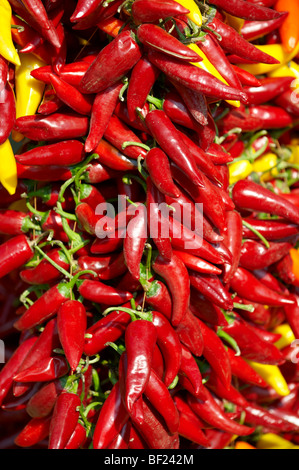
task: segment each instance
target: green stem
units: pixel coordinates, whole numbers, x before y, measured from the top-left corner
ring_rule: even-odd
[[[150,150],[150,146],[149,148],[147,145],[140,142],[127,141],[122,144],[122,148],[124,151],[127,147],[132,146],[134,146],[142,148],[148,151]]]
[[[57,207],[54,210],[60,215],[65,218],[69,220],[76,221],[77,221],[77,219],[76,215],[68,213],[63,210],[62,210]]]
[[[134,322],[137,318],[135,317],[139,317],[144,320],[153,322],[152,321],[152,314],[149,312],[142,312],[137,310],[133,310],[125,307],[110,307],[103,312],[103,316],[105,316],[112,312],[117,311],[125,312],[129,314]]]
[[[54,261],[45,253],[38,247],[40,246],[35,246],[35,250],[36,250],[52,265],[62,274],[66,277],[70,279],[72,279],[72,275],[65,270],[65,269],[61,267]]]
[[[255,308],[253,305],[246,305],[235,302],[234,304],[234,308],[237,309],[246,311],[250,312],[254,312]]]
[[[270,249],[270,245],[266,238],[257,230],[250,224],[247,221],[243,220],[242,219],[242,224],[249,229],[265,244],[266,248]]]
[[[163,100],[157,98],[150,95],[147,96],[147,101],[152,104],[157,108],[161,110],[163,109]]]
[[[233,348],[236,353],[237,357],[238,356],[242,355],[239,347],[236,341],[227,333],[220,329],[218,329],[217,333],[218,337],[223,339],[224,340]]]

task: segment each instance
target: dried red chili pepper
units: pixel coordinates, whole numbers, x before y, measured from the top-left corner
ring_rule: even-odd
[[[245,210],[269,213],[273,215],[276,215],[297,224],[299,223],[299,209],[291,203],[280,196],[261,186],[256,183],[249,181],[239,181],[234,186],[232,194],[233,200],[237,207]]]
[[[33,256],[32,244],[28,238],[24,235],[18,235],[10,239],[0,245],[0,278],[5,276],[9,273],[19,268],[31,259]]]
[[[45,165],[54,165],[63,166],[74,165],[81,162],[85,157],[84,147],[82,143],[76,140],[69,140],[45,146],[37,147],[24,153],[15,155],[17,160],[20,164],[29,165],[41,166]]]
[[[162,3],[156,0],[152,1],[144,0],[136,0],[132,6],[132,14],[133,18],[136,23],[154,23],[160,19],[165,19],[174,16],[187,14],[189,11],[177,2],[170,0],[165,1]]]
[[[81,404],[81,400],[77,394],[64,392],[58,397],[54,408],[49,431],[49,440],[48,449],[61,449],[65,448],[75,429],[78,422],[79,414],[78,408]]]
[[[141,57],[141,52],[140,48],[133,38],[130,31],[123,31],[108,45],[103,49],[95,60],[91,65],[80,83],[80,91],[84,93],[98,93],[120,80],[138,61]]]
[[[106,130],[111,117],[119,100],[119,95],[122,88],[124,84],[116,82],[116,83],[107,88],[101,92],[98,93],[93,102],[91,115],[90,126],[88,136],[85,143],[85,148],[86,152],[90,152],[94,151],[97,146],[102,138]]]
[[[223,0],[215,0],[214,3],[217,7],[219,7],[228,13],[238,17],[250,20],[267,20],[276,18],[280,17],[281,13],[269,8],[253,3],[248,4],[248,2],[243,0],[233,0],[229,5]]]
[[[34,418],[30,420],[18,435],[14,442],[17,446],[25,448],[34,446],[48,437],[49,433],[51,418],[52,417],[48,416],[43,418]]]
[[[75,371],[83,354],[85,339],[85,333],[87,325],[87,320],[86,311],[83,305],[79,302],[75,300],[71,300],[65,303],[58,309],[57,323],[60,340],[67,359],[71,367],[71,371]]]

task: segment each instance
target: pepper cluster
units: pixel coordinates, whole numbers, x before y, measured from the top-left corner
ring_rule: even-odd
[[[22,447],[60,449],[210,449],[299,448],[299,362],[294,347],[299,339],[299,102],[296,94],[299,63],[298,1],[213,0],[207,1],[181,0],[0,0],[1,28],[0,57],[0,296],[2,303],[0,337],[6,350],[6,361],[0,372],[0,422],[6,431],[0,431],[0,448]],[[13,153],[12,142],[20,147]]]

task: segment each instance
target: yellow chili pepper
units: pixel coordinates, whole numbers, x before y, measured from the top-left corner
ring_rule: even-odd
[[[261,75],[270,73],[274,71],[283,65],[288,63],[295,57],[296,57],[299,52],[299,42],[295,49],[291,53],[287,53],[281,44],[266,45],[256,46],[257,48],[275,58],[279,61],[280,64],[264,64],[260,63],[254,64],[239,64],[240,67],[246,71],[247,71],[254,75]]]
[[[282,335],[281,336],[281,337],[275,344],[275,345],[278,349],[282,349],[288,346],[293,343],[296,339],[292,330],[289,324],[285,323],[278,326],[274,329],[272,331],[273,333]]]
[[[264,173],[260,176],[261,181],[268,181],[270,180],[279,173],[276,167],[278,160],[277,155],[273,153],[267,153],[259,158],[253,162],[252,167],[253,167],[253,171],[259,173]]]
[[[245,22],[245,20],[231,15],[227,13],[226,16],[227,23],[232,27],[238,32],[240,33]]]
[[[233,184],[242,179],[246,178],[252,173],[253,169],[252,164],[247,160],[240,160],[240,161],[233,163],[229,165],[229,180],[230,184]]]
[[[237,443],[236,441],[235,448],[236,450],[240,450],[257,449],[248,443],[249,442],[243,441],[238,441]]]
[[[281,396],[286,396],[290,394],[290,391],[286,382],[280,370],[277,366],[273,365],[268,365],[262,364],[247,360],[249,364],[268,384],[270,386]]]
[[[297,249],[293,248],[291,248],[289,253],[293,262],[292,271],[295,276],[297,281],[299,282],[299,252]]]
[[[17,168],[14,154],[9,140],[0,145],[0,182],[9,193],[11,196],[15,193],[17,185]]]
[[[291,61],[286,64],[269,73],[270,78],[271,77],[294,77],[294,81],[291,83],[291,87],[294,91],[295,90],[299,88],[299,66],[296,62],[292,61]]]
[[[186,15],[186,16],[198,26],[201,27],[202,25],[202,15],[200,10],[194,0],[177,0],[177,2],[190,11],[190,13]]]
[[[287,146],[287,148],[291,150],[291,155],[288,159],[288,162],[293,163],[299,164],[299,140],[297,145],[296,143],[295,145],[295,141],[294,139],[291,143],[292,144]],[[293,143],[294,141],[294,145]]]
[[[11,204],[8,207],[9,211],[10,210],[25,212],[29,212],[28,208],[26,204],[26,199],[20,199],[22,200],[15,201]]]
[[[0,0],[0,32],[1,30],[0,37],[0,55],[1,55],[10,62],[16,65],[20,65],[20,59],[16,50],[12,39],[11,28],[12,8],[7,0]]]
[[[295,445],[291,442],[274,433],[268,433],[260,436],[259,440],[258,440],[256,445],[258,450],[259,449],[298,449],[299,447]]]
[[[42,99],[45,87],[44,83],[33,78],[30,74],[32,70],[46,65],[45,63],[37,58],[32,54],[20,54],[21,61],[21,65],[16,67],[15,77],[16,99],[16,118],[35,114]],[[12,137],[14,141],[19,142],[23,139],[22,135],[16,132],[12,132]]]
[[[189,44],[188,47],[195,52],[203,59],[202,62],[193,63],[196,67],[200,68],[211,74],[216,78],[226,85],[228,85],[227,81],[225,80],[215,67],[209,60],[200,48],[195,44]],[[227,100],[227,104],[228,103],[236,107],[240,107],[240,102],[238,101]]]

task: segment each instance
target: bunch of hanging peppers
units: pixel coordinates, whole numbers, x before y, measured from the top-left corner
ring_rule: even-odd
[[[299,0],[59,0],[0,0],[0,344],[5,355],[0,371],[0,448],[48,449],[292,449],[299,448],[299,80]]]

